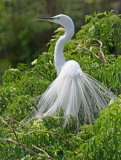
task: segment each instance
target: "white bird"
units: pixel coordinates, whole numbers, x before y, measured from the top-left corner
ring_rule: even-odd
[[[48,115],[51,116],[57,113],[59,110],[64,109],[64,113],[63,117],[65,118],[65,122],[64,125],[66,125],[69,121],[71,116],[73,116],[78,121],[82,121],[85,123],[91,123],[95,119],[95,115],[98,113],[107,106],[110,99],[114,98],[114,94],[94,78],[82,72],[82,70],[77,62],[73,60],[66,61],[64,57],[63,49],[65,44],[68,40],[70,40],[74,33],[74,24],[71,18],[65,15],[61,14],[50,18],[44,18],[36,19],[34,20],[41,21],[47,21],[57,23],[64,27],[65,29],[65,35],[61,36],[57,42],[55,47],[54,56],[55,68],[57,72],[58,76],[41,96],[41,97],[37,106],[38,109],[34,115],[34,117],[41,118],[43,114],[44,117]]]

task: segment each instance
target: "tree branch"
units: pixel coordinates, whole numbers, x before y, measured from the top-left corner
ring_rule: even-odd
[[[79,49],[76,50],[84,49],[88,51],[93,54],[96,58],[101,59],[102,62],[105,66],[107,63],[107,62],[104,54],[102,50],[103,43],[99,40],[98,39],[90,38],[90,39],[98,42],[99,44],[99,50],[102,56],[102,60],[101,57],[97,55],[92,51],[89,49],[85,47],[82,47]],[[75,41],[70,41],[73,42],[76,44],[80,44],[80,43]],[[89,46],[91,45],[81,43],[82,45]],[[98,45],[96,44],[91,44],[94,45]]]
[[[102,50],[103,43],[99,40],[97,39],[92,39],[96,41],[101,45],[99,46],[100,52],[102,55],[104,65],[108,64],[107,63],[106,59]]]
[[[10,132],[14,134],[18,143],[19,143],[19,142],[17,134],[20,135],[26,136],[30,134],[38,132],[39,133],[46,133],[54,135],[56,135],[63,140],[71,147],[72,151],[74,151],[74,146],[67,140],[57,132],[54,133],[49,131],[42,131],[36,130],[29,132],[25,134],[26,133],[20,133],[16,131],[15,130],[12,126],[7,123],[2,117],[0,117],[3,122],[11,129],[9,130],[4,130],[4,131]]]
[[[23,147],[21,148],[23,148],[29,152],[29,153],[33,155],[37,155],[37,153],[32,150],[27,146],[26,145],[14,140],[10,138],[6,139],[8,138],[2,138],[4,139],[0,138],[0,141],[6,141],[14,143],[19,145]]]
[[[47,155],[45,156],[41,156],[37,154],[37,153],[27,146],[26,145],[14,140],[9,138],[10,139],[5,138],[1,139],[3,138],[0,138],[0,141],[6,141],[14,143],[19,145],[24,149],[26,150],[31,154],[35,156],[37,156],[43,158],[47,158],[53,160],[54,160],[48,153],[41,149],[33,145],[32,146],[40,150],[41,151],[42,151]]]
[[[46,158],[53,160],[54,160],[47,152],[40,148],[32,144],[33,147],[45,153],[46,154]]]
[[[77,49],[78,50],[85,49],[86,50],[93,54],[96,58],[100,59],[100,57],[98,56],[92,51],[85,47],[81,47],[83,48]]]
[[[14,133],[15,136],[18,143],[19,143],[18,137],[14,128],[9,124],[1,117],[0,117],[3,122],[11,129],[12,133]]]
[[[29,135],[33,133],[48,133],[49,134],[56,135],[63,140],[71,147],[72,151],[74,151],[74,146],[67,140],[57,132],[55,133],[48,131],[43,131],[36,130],[26,133],[24,133],[16,132],[16,134],[25,136]],[[14,132],[10,130],[6,130],[2,129],[7,132],[12,132],[12,133]]]
[[[74,146],[67,140],[57,132],[55,133],[48,131],[43,131],[35,130],[30,132],[29,132],[25,134],[24,133],[20,133],[16,132],[18,134],[20,134],[26,136],[30,134],[38,132],[41,133],[46,133],[54,135],[56,135],[67,143],[72,149],[73,152],[74,150]]]

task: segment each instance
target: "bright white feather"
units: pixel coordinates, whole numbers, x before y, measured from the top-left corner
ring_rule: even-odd
[[[41,118],[42,116],[41,115],[45,116],[50,115],[50,116],[54,115],[58,111],[62,109],[64,109],[65,113],[64,111],[65,125],[66,125],[70,119],[70,116],[72,116],[78,120],[80,119],[81,120],[85,123],[89,122],[90,124],[95,118],[95,114],[98,113],[108,105],[108,100],[114,98],[114,96],[112,92],[111,92],[99,82],[95,79],[88,75],[82,72],[82,71],[79,65],[76,61],[71,60],[66,62],[61,71],[59,75],[52,83],[49,87],[41,97],[37,106],[38,110],[35,117]]]

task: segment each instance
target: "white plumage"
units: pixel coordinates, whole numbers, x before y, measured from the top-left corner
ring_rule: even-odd
[[[56,44],[55,49],[54,56],[55,66],[58,76],[52,83],[49,87],[41,97],[37,106],[38,110],[34,115],[34,117],[36,117],[40,118],[44,116],[50,115],[51,116],[57,113],[59,110],[64,109],[65,126],[69,121],[70,119],[70,116],[72,116],[78,120],[83,121],[84,123],[88,122],[91,123],[95,119],[95,115],[98,113],[108,105],[108,101],[114,97],[113,93],[111,92],[99,82],[95,79],[87,74],[83,73],[79,65],[76,61],[72,60],[70,60],[66,62],[64,57],[63,50],[65,43],[69,40],[70,40],[74,33],[74,25],[72,20],[70,17],[61,14],[61,15],[56,16],[51,18],[47,18],[37,19],[35,20],[44,20],[60,24],[61,25],[65,28],[65,35],[59,38],[59,39]]]

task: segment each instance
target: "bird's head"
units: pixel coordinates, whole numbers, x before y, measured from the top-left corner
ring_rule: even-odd
[[[65,29],[68,28],[73,28],[74,30],[74,25],[72,20],[69,16],[62,14],[59,15],[51,17],[40,18],[34,19],[37,21],[47,21],[59,24],[65,28]]]

